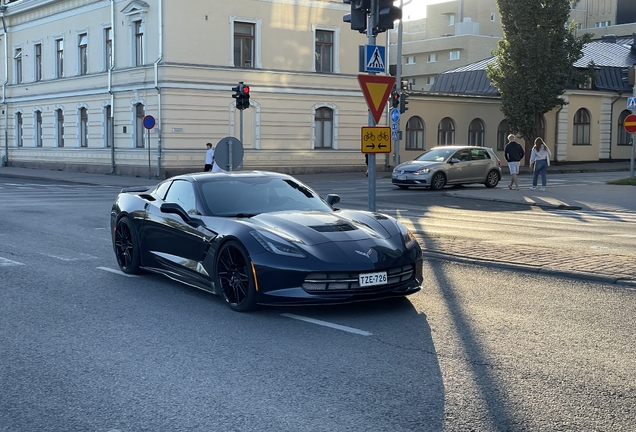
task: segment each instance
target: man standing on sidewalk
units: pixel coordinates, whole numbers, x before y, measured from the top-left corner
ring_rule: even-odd
[[[524,158],[525,154],[523,147],[517,142],[514,134],[508,134],[508,143],[505,147],[504,152],[505,158],[508,163],[511,176],[511,181],[508,188],[518,190],[519,188],[517,176],[520,166],[520,161]]]

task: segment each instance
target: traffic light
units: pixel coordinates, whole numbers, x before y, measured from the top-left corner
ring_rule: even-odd
[[[398,20],[402,18],[402,10],[398,7],[393,5],[394,0],[379,0],[379,13],[378,22],[374,33],[380,33],[390,29],[394,29],[394,21]]]
[[[400,105],[401,97],[400,99],[400,94],[395,90],[394,89],[391,93],[391,103],[393,108],[398,108]]]
[[[238,86],[231,88],[235,92],[232,96],[236,101],[236,109],[242,110],[250,107],[249,101],[250,99],[250,90],[249,86],[244,84],[243,82],[239,82]]]
[[[370,0],[342,0],[346,4],[351,4],[351,13],[343,16],[343,22],[350,23],[351,25],[351,29],[359,31],[361,33],[365,33],[367,28],[367,13],[369,12],[370,4]]]
[[[407,101],[408,95],[409,94],[403,93],[402,92],[400,99],[400,113],[402,114],[409,109],[405,106],[408,104],[408,99]]]

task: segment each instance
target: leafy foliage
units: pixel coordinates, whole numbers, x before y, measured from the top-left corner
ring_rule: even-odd
[[[590,39],[590,34],[579,38],[574,35],[575,23],[567,24],[570,11],[570,2],[566,0],[497,0],[504,35],[495,52],[495,61],[488,65],[487,73],[501,94],[502,110],[512,129],[531,142],[537,135],[537,128],[543,115],[556,107],[564,105],[564,101],[561,97],[568,85],[582,83],[589,78],[592,68],[578,70],[573,67],[574,63],[582,57],[582,48]]]

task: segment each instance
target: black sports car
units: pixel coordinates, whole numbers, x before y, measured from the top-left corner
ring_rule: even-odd
[[[137,273],[141,269],[163,274],[178,281],[222,296],[233,310],[249,311],[259,304],[299,304],[338,303],[407,295],[419,291],[422,281],[422,251],[411,232],[396,219],[380,213],[337,209],[331,207],[340,201],[339,195],[330,194],[324,200],[314,191],[293,177],[279,173],[237,171],[216,173],[198,173],[173,177],[151,188],[124,188],[119,195],[111,210],[112,242],[119,267],[125,273]]]

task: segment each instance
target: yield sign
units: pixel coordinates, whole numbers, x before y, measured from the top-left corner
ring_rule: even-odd
[[[391,76],[367,75],[358,75],[358,80],[363,92],[369,109],[372,114],[376,125],[380,120],[385,106],[395,82],[395,77]]]
[[[636,115],[632,114],[626,116],[623,124],[626,131],[626,132],[631,133],[635,133],[636,131]]]

